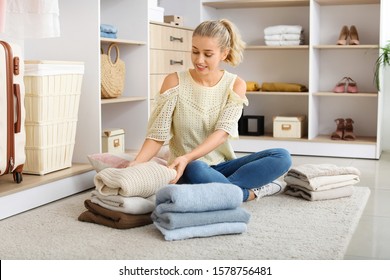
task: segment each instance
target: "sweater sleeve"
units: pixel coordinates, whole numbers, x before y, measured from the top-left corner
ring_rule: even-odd
[[[236,93],[231,89],[229,89],[229,93],[227,103],[222,111],[215,128],[216,130],[220,129],[225,131],[233,138],[238,138],[238,122],[242,114],[243,107],[244,105],[248,106],[248,102],[247,98],[243,99]]]
[[[171,132],[172,116],[175,109],[179,90],[177,85],[176,87],[169,89],[163,93],[158,95],[156,98],[154,106],[155,106],[154,110],[153,110],[148,123],[147,133],[146,138],[155,140],[160,141],[168,141],[171,137]]]

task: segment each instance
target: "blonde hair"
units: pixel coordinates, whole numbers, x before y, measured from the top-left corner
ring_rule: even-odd
[[[205,21],[198,25],[194,31],[192,36],[200,36],[204,37],[217,38],[220,47],[222,51],[227,50],[229,51],[227,56],[224,61],[233,66],[236,66],[242,62],[243,58],[243,52],[246,45],[244,41],[242,40],[239,32],[235,25],[230,21],[226,19],[222,19],[220,20],[213,20]]]

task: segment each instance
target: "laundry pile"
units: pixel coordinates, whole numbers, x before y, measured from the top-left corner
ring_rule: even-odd
[[[304,31],[301,25],[276,25],[274,26],[269,26],[264,29],[264,38],[266,46],[287,46],[304,45]]]
[[[354,185],[360,182],[360,171],[354,167],[341,167],[331,164],[304,164],[290,169],[285,176],[284,179],[287,184],[285,194],[303,198],[310,201],[333,199],[351,196],[353,193],[353,189]]]
[[[206,184],[196,184],[168,185],[160,189],[156,194],[156,206],[151,216],[154,224],[164,236],[165,240],[173,241],[198,237],[208,237],[218,235],[233,234],[237,234],[245,232],[251,215],[244,209],[240,207],[243,201],[243,194],[241,189],[233,184],[215,183],[208,183]]]
[[[138,164],[134,166],[125,168],[106,168],[97,173],[94,178],[95,188],[91,193],[91,198],[84,201],[84,205],[88,209],[80,215],[78,219],[84,222],[89,222],[120,229],[126,229],[146,225],[152,223],[151,214],[155,207],[156,192],[161,188],[169,183],[176,175],[176,171],[154,161]]]
[[[100,36],[106,38],[111,38],[116,39],[117,37],[118,28],[114,26],[109,24],[101,24],[100,27]]]

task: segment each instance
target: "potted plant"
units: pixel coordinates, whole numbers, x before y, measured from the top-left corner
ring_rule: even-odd
[[[379,92],[380,88],[380,79],[379,74],[381,67],[385,67],[390,65],[390,41],[388,41],[388,42],[385,46],[380,48],[381,52],[380,56],[377,59],[375,63],[375,69],[374,78],[375,84]]]

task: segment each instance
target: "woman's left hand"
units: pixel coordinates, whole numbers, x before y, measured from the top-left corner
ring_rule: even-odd
[[[181,157],[177,157],[172,163],[172,164],[168,166],[168,167],[176,170],[177,174],[175,178],[169,183],[171,184],[175,184],[181,177],[182,176],[185,169],[189,162],[187,158],[184,156],[179,156]]]

